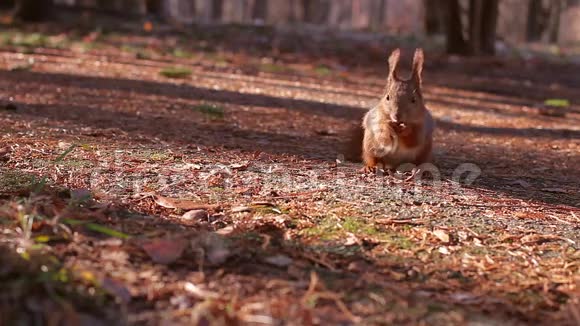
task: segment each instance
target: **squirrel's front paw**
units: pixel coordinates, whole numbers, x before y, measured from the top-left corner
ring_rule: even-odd
[[[361,171],[359,172],[367,174],[371,173],[375,173],[377,171],[377,167],[375,166],[365,166],[359,170]]]

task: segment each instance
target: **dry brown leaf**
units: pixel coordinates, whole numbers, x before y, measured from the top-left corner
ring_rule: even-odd
[[[235,170],[243,171],[247,169],[249,167],[250,163],[237,163],[235,164],[231,164],[230,167],[231,168]]]
[[[227,226],[216,231],[215,232],[216,234],[223,235],[227,235],[232,233],[234,229],[234,227],[230,225],[231,226]]]
[[[186,282],[184,285],[184,290],[185,290],[189,293],[201,299],[216,299],[220,296],[218,294],[213,292],[201,289],[200,287],[190,282]]]
[[[565,189],[559,188],[542,188],[542,191],[546,192],[557,193],[568,193]]]
[[[129,290],[120,282],[110,278],[106,277],[102,280],[101,285],[106,291],[119,299],[124,303],[129,303],[132,296]]]
[[[232,214],[233,213],[249,212],[253,209],[252,208],[245,206],[239,206],[231,209]]]
[[[187,246],[188,242],[182,239],[155,239],[145,243],[141,245],[144,250],[155,263],[164,264],[170,264],[174,262],[182,256],[184,250]]]
[[[190,243],[193,250],[203,252],[208,262],[213,265],[219,265],[223,263],[231,256],[231,252],[228,246],[225,238],[220,233],[215,232],[213,233],[203,233],[191,239]]]
[[[207,219],[209,215],[207,211],[202,209],[195,209],[197,210],[192,210],[185,213],[181,216],[182,219],[187,220],[202,220]]]
[[[446,255],[449,255],[450,253],[449,249],[446,247],[442,247],[438,248],[439,253]]]
[[[439,229],[433,231],[433,235],[437,237],[438,239],[444,243],[448,243],[450,242],[450,238],[449,234],[446,231]]]
[[[279,267],[285,267],[290,265],[293,261],[293,259],[285,255],[283,255],[279,254],[274,256],[268,257],[264,259],[266,262],[272,265]]]
[[[207,210],[215,209],[219,208],[219,205],[205,204],[185,199],[179,199],[164,197],[159,195],[155,195],[155,202],[160,206],[167,208],[175,209],[192,210],[204,209]]]
[[[525,189],[530,189],[532,187],[531,184],[526,181],[521,179],[517,179],[510,183],[513,185],[518,185]]]
[[[471,293],[459,292],[458,293],[454,293],[449,296],[452,301],[461,304],[476,304],[481,303],[482,299],[478,296]]]

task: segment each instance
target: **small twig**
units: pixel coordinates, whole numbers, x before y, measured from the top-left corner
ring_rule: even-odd
[[[302,303],[305,304],[308,298],[314,293],[319,280],[318,275],[313,271],[311,271],[310,277],[310,281],[309,286],[306,292],[302,298]]]
[[[272,207],[276,206],[276,204],[269,201],[254,201],[250,203],[252,204],[250,205],[261,206],[267,206]]]
[[[196,285],[190,282],[186,282],[184,285],[184,289],[189,293],[201,299],[215,299],[219,297],[220,296],[216,293],[209,291],[204,290],[200,288]]]
[[[362,200],[357,201],[359,202],[353,202],[345,200],[339,198],[335,198],[335,200],[336,200],[343,203],[349,204],[353,206],[357,206],[358,203],[362,203],[370,205],[373,205],[374,203],[370,201]]]
[[[271,236],[267,234],[260,234],[263,239],[264,239],[264,243],[261,245],[261,249],[263,250],[267,249],[270,244],[271,240]]]
[[[336,268],[329,263],[326,262],[318,258],[311,256],[311,255],[304,252],[300,253],[303,257],[308,259],[327,268],[332,271],[336,271]]]
[[[302,298],[302,304],[306,304],[308,299],[313,296],[320,298],[326,299],[333,300],[338,307],[345,316],[355,323],[359,323],[361,319],[360,317],[354,315],[348,308],[345,303],[341,300],[340,295],[329,291],[316,292],[316,288],[319,282],[319,277],[313,270],[310,275],[310,281],[309,286],[306,292]]]
[[[375,223],[382,224],[399,224],[418,225],[422,225],[426,223],[427,222],[426,220],[406,219],[395,219],[389,218],[387,219],[381,219],[375,220]]]
[[[567,225],[573,224],[572,222],[564,220],[554,215],[550,214],[547,215],[557,221],[561,222],[565,224],[569,224]]]
[[[308,195],[315,194],[315,193],[324,192],[328,190],[327,188],[322,188],[324,189],[319,189],[308,191],[293,193],[281,196],[276,196],[270,197],[268,198],[275,199],[283,199],[297,197]]]
[[[338,307],[346,317],[350,319],[353,323],[357,324],[360,322],[361,318],[353,314],[348,308],[344,302],[340,299],[340,295],[330,292],[320,292],[315,294],[317,297],[327,299],[333,300]]]
[[[458,203],[458,205],[463,206],[472,207],[491,208],[505,208],[507,207],[512,208],[519,207],[534,208],[538,208],[542,206],[538,205],[514,205],[516,204],[508,205],[494,205],[478,204],[474,204]]]

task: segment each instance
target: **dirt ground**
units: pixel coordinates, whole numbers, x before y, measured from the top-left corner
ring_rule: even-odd
[[[231,325],[240,324],[307,325],[396,324],[463,325],[580,325],[580,66],[538,56],[532,58],[462,59],[427,51],[424,78],[426,103],[437,121],[435,159],[441,181],[404,182],[397,177],[360,174],[359,165],[341,160],[347,131],[380,97],[387,69],[385,56],[397,43],[352,49],[353,57],[320,43],[318,51],[260,47],[236,34],[236,40],[248,48],[236,48],[225,33],[210,42],[199,35],[189,36],[89,32],[73,34],[51,27],[47,32],[6,30],[0,49],[0,292],[0,324],[40,324]],[[568,103],[546,112],[544,102]],[[403,45],[405,55],[411,56],[412,47]]]

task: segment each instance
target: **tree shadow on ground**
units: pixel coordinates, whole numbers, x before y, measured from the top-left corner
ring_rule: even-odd
[[[260,150],[272,153],[296,155],[308,158],[335,160],[341,152],[341,146],[344,140],[342,135],[318,135],[316,131],[303,129],[290,135],[283,128],[275,132],[256,129],[247,129],[231,123],[202,123],[197,115],[190,115],[186,104],[171,115],[139,114],[104,106],[94,105],[103,99],[99,96],[92,99],[85,94],[82,103],[60,97],[54,104],[38,105],[21,105],[20,115],[27,116],[31,119],[42,117],[48,119],[50,124],[60,125],[64,122],[99,128],[116,128],[130,134],[141,134],[171,142],[175,141],[210,146],[237,148],[250,151]],[[331,118],[348,125],[362,116],[363,108],[253,94],[249,94],[201,88],[183,84],[179,85],[156,82],[48,73],[1,71],[0,78],[11,83],[19,84],[19,88],[34,92],[42,85],[43,93],[55,94],[58,87],[104,91],[105,96],[122,96],[127,93],[159,96],[163,99],[218,102],[226,106],[234,105],[271,108],[299,112],[309,119],[322,126]],[[482,162],[496,166],[510,166],[521,171],[529,171],[539,167],[537,162],[544,164],[543,168],[553,171],[568,170],[558,179],[565,183],[573,183],[580,179],[577,170],[573,169],[574,155],[567,157],[560,154],[539,149],[521,148],[510,148],[511,155],[505,156],[501,148],[488,147],[485,152],[479,149],[469,148],[469,152],[456,152],[469,161],[478,164]],[[580,131],[563,129],[498,128],[464,125],[446,121],[438,121],[442,139],[458,143],[468,135],[472,137],[491,136],[507,136],[522,139],[579,139]],[[573,194],[556,198],[540,192],[528,191],[528,196],[519,191],[515,192],[498,184],[498,180],[506,178],[505,174],[495,176],[484,173],[479,180],[480,185],[524,199],[533,199],[555,204],[580,205]],[[452,157],[441,157],[437,160],[446,168],[446,162],[457,161]],[[455,148],[450,148],[442,141],[439,148],[448,153],[453,153]],[[135,98],[137,106],[153,105],[158,98],[146,104]],[[543,180],[536,175],[535,179],[541,184]],[[507,178],[506,183],[514,182],[511,178]],[[522,157],[527,158],[517,161],[513,160]]]

